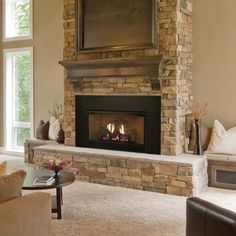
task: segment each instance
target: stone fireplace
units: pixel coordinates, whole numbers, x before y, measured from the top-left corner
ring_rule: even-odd
[[[158,134],[160,141],[159,149],[156,153],[176,155],[183,152],[185,129],[185,116],[188,112],[188,108],[189,104],[192,99],[192,0],[158,0],[154,1],[156,10],[155,21],[157,43],[156,47],[150,48],[96,52],[78,53],[76,49],[77,38],[76,7],[76,0],[64,0],[64,33],[65,37],[64,52],[64,61],[60,62],[66,69],[66,74],[64,82],[64,86],[65,98],[64,102],[65,108],[65,119],[64,128],[66,137],[65,144],[75,146],[80,138],[76,129],[77,120],[76,115],[76,96],[131,96],[157,97],[161,99],[160,116],[160,129]],[[117,125],[109,112],[109,117],[103,126],[111,127],[112,130],[113,124],[117,130],[122,129],[121,122]],[[99,118],[90,116],[90,122],[101,119],[101,113]],[[133,140],[133,135],[128,133],[128,140]],[[142,145],[143,141],[141,137],[137,143]],[[114,140],[109,140],[111,146],[114,146]],[[88,133],[94,140],[94,134]],[[120,120],[124,119],[121,113]],[[119,142],[118,146],[124,144]],[[141,123],[144,121],[136,121]],[[123,139],[127,138],[123,135]],[[142,147],[139,151],[143,151]],[[105,133],[104,140],[107,134]]]
[[[46,145],[34,148],[35,152],[34,162],[39,166],[50,158],[71,161],[70,170],[75,173],[77,179],[90,182],[184,196],[194,196],[207,186],[207,159],[203,157],[185,154],[177,155],[183,152],[185,133],[185,117],[188,113],[192,98],[192,0],[64,0],[64,33],[65,37],[64,52],[64,59],[60,63],[66,70],[64,85],[64,115],[65,145]],[[132,47],[124,47],[116,46],[116,41],[127,44],[131,41]],[[135,38],[130,37],[133,33],[132,28],[135,23]],[[84,11],[88,13],[84,20],[80,13]],[[113,24],[114,19],[125,24]],[[123,10],[127,15],[120,21]],[[105,21],[105,30],[103,30],[104,19],[109,19],[113,21]],[[112,42],[113,46],[104,48],[108,43]],[[140,38],[143,44],[136,44]],[[86,28],[81,35],[81,27]],[[143,30],[149,23],[153,27],[148,27]],[[81,21],[85,20],[85,25],[81,25]],[[123,38],[123,28],[126,37]],[[102,13],[97,12],[102,8]],[[97,16],[100,17],[97,24]],[[129,11],[132,15],[130,19]],[[97,34],[99,39],[97,44]]]

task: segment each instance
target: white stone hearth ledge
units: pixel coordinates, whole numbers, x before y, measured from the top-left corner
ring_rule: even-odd
[[[187,154],[183,154],[176,156],[159,155],[155,154],[140,153],[110,150],[100,149],[86,148],[69,146],[59,145],[44,145],[42,146],[38,146],[33,149],[36,151],[45,151],[49,152],[62,153],[60,152],[71,154],[71,153],[76,154],[74,153],[79,154],[85,156],[85,154],[89,158],[97,157],[101,156],[105,158],[108,157],[106,158],[116,157],[114,158],[120,157],[123,159],[131,159],[141,161],[148,161],[156,163],[161,163],[182,164],[187,166],[191,166],[195,163],[202,162],[202,159],[207,157],[203,156]]]
[[[207,160],[205,156],[197,156],[189,154],[184,154],[176,156],[170,156],[139,153],[118,151],[86,148],[58,145],[43,145],[34,148],[34,157],[33,159],[36,166],[43,167],[46,160],[53,159],[66,160],[72,163],[68,167],[68,171],[72,171],[76,174],[76,179],[90,182],[115,186],[132,188],[142,190],[185,196],[195,196],[205,188],[208,182],[207,169]]]

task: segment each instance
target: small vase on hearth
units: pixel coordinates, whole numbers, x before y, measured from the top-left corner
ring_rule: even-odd
[[[60,124],[60,128],[58,132],[58,134],[56,140],[58,143],[63,144],[65,140],[65,133],[63,129],[62,128],[62,124]]]
[[[196,135],[195,139],[194,154],[197,155],[203,155],[203,148],[201,140],[201,120],[199,119],[195,119],[194,121],[195,125]]]

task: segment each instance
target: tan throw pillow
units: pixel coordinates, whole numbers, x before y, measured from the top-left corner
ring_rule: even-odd
[[[0,176],[0,203],[10,200],[14,199],[21,196],[22,194],[22,185],[24,181],[26,174],[26,172],[22,170],[20,170],[15,172],[14,172],[11,174],[10,175]]]
[[[0,176],[6,175],[7,166],[7,162],[6,161],[2,163],[0,163]]]
[[[42,120],[41,120],[36,130],[36,138],[42,140],[46,140],[48,139],[49,127],[50,123],[49,125],[49,121],[45,122]]]

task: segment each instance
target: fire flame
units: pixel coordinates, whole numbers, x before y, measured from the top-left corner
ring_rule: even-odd
[[[113,133],[115,129],[115,125],[112,123],[108,123],[107,125],[107,129],[112,133]]]
[[[119,131],[121,134],[125,134],[125,132],[124,125],[122,123],[119,129]]]
[[[103,141],[123,142],[129,142],[129,136],[125,134],[125,126],[123,124],[117,125],[114,123],[108,123],[106,126],[108,132],[103,135],[102,138]]]

